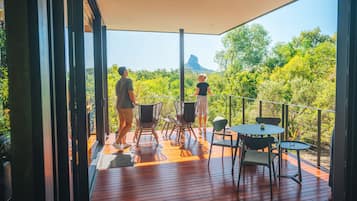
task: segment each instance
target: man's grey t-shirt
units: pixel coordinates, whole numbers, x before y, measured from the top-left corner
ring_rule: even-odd
[[[117,108],[134,108],[134,106],[131,101],[129,95],[128,91],[133,91],[133,87],[132,80],[128,78],[123,78],[123,77],[116,83],[116,87],[117,105],[116,103]]]

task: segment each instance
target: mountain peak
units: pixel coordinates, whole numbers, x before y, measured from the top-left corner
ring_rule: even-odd
[[[213,72],[213,71],[204,67],[199,64],[199,60],[197,56],[192,54],[191,54],[186,64],[185,65],[186,68],[188,68],[194,72],[199,73],[208,73]]]

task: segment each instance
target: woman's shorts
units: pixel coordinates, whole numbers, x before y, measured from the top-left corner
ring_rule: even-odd
[[[197,98],[196,115],[200,116],[200,115],[204,116],[202,115],[207,115],[208,113],[208,103],[207,96],[202,96],[198,95]]]

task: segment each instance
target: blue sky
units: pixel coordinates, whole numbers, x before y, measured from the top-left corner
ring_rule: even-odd
[[[154,70],[159,68],[174,69],[179,67],[179,35],[172,33],[131,32],[121,31],[108,31],[107,35],[108,59],[108,67],[114,64],[127,66],[132,69],[137,70],[141,69]],[[302,31],[310,30],[319,26],[323,34],[333,35],[337,30],[337,0],[298,0],[296,2],[256,19],[249,23],[257,23],[263,25],[268,32],[272,40],[272,46],[277,42],[288,42]],[[185,34],[185,62],[191,53],[198,56],[200,65],[210,69],[217,70],[218,66],[214,61],[216,52],[223,49],[221,40],[222,36]],[[90,34],[86,34],[86,67],[93,67],[93,58],[90,54],[93,52],[92,37]]]

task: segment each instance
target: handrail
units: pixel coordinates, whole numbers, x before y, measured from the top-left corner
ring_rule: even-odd
[[[228,115],[229,125],[232,126],[232,117],[237,114],[237,111],[234,105],[237,103],[241,106],[241,110],[238,110],[239,114],[241,111],[242,124],[246,123],[247,116],[246,115],[247,106],[251,105],[251,101],[254,101],[254,103],[258,103],[258,116],[263,116],[263,107],[262,105],[266,103],[276,105],[281,105],[281,117],[282,121],[281,124],[285,131],[284,135],[282,135],[282,139],[288,139],[291,124],[289,121],[289,117],[291,113],[292,108],[308,109],[312,111],[316,111],[316,125],[314,125],[316,134],[315,136],[318,138],[313,138],[314,146],[317,150],[317,162],[316,160],[317,167],[322,167],[320,166],[321,158],[321,151],[323,147],[321,142],[322,130],[322,112],[335,113],[335,111],[330,109],[323,109],[316,107],[309,106],[277,101],[265,100],[254,98],[234,95],[226,94],[223,95],[213,95],[210,97],[214,97],[215,100],[224,100],[224,114]],[[163,98],[169,100],[175,100],[175,96],[159,96],[144,96],[141,98]],[[190,100],[195,96],[189,95],[185,97]],[[234,100],[240,100],[241,102],[240,104]],[[307,131],[310,132],[310,130]]]
[[[291,103],[281,102],[266,100],[259,99],[247,97],[242,96],[228,95],[236,98],[243,98],[247,100],[251,100],[255,101],[255,100],[264,102],[268,103],[277,104],[283,105],[281,104],[292,106],[304,108],[314,110],[319,110],[323,111],[332,112],[334,113],[335,111],[331,109],[323,109],[315,107],[302,105],[296,104]]]

